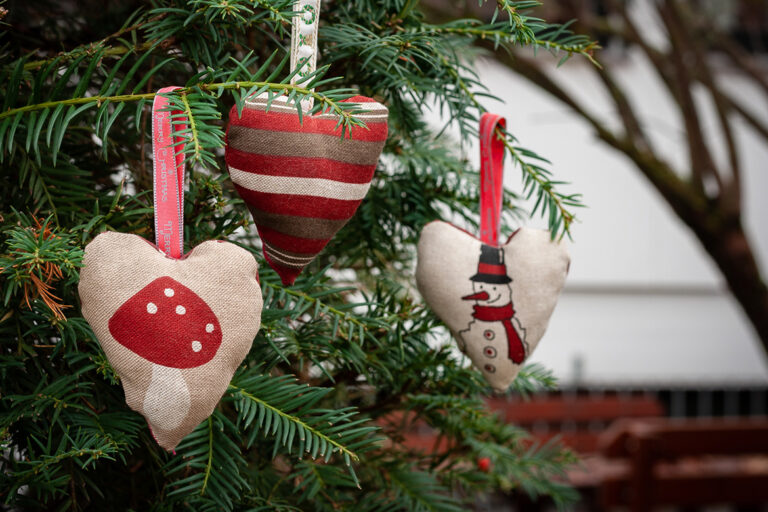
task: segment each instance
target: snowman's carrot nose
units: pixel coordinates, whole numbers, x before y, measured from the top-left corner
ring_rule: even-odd
[[[481,291],[473,294],[462,297],[462,300],[486,300],[490,298],[489,294],[485,291]]]

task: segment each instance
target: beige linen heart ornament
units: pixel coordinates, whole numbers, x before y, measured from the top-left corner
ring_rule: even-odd
[[[171,116],[180,114],[171,110],[168,96],[174,88],[160,89],[153,106],[155,245],[136,235],[111,232],[102,233],[86,246],[79,286],[82,312],[123,384],[127,405],[145,417],[159,445],[170,451],[204,419],[209,416],[225,391],[236,369],[248,353],[261,322],[262,300],[255,258],[245,249],[224,241],[206,241],[182,256],[184,167],[180,145],[184,142],[171,133]]]
[[[387,136],[387,107],[371,99],[358,96],[341,102],[360,104],[364,112],[355,117],[366,122],[366,128],[358,127],[341,138],[342,130],[335,115],[326,113],[299,117],[294,106],[290,106],[285,97],[268,98],[269,92],[261,96],[247,99],[241,114],[232,106],[225,150],[225,159],[236,190],[248,207],[258,229],[266,262],[279,274],[284,284],[291,285],[302,271],[356,212],[369,189],[379,157]]]
[[[466,353],[490,384],[497,390],[506,390],[517,375],[522,364],[537,346],[545,331],[567,274],[569,258],[561,244],[551,241],[549,231],[521,228],[501,247],[490,246],[464,231],[445,222],[437,221],[429,224],[422,231],[418,246],[417,285],[425,301],[452,332],[462,352]],[[503,267],[503,273],[480,273],[480,265],[491,267]],[[479,263],[484,256],[493,263]]]
[[[563,244],[552,240],[549,231],[522,228],[516,231],[503,246],[498,243],[499,220],[501,212],[503,159],[505,149],[495,135],[496,127],[504,122],[498,115],[483,114],[480,128],[481,152],[481,237],[477,238],[464,230],[442,221],[430,222],[422,231],[418,245],[417,286],[425,301],[450,330],[462,351],[466,353],[494,389],[505,391],[517,375],[522,365],[535,349],[544,334],[567,275],[570,259]]]
[[[91,326],[111,365],[120,377],[128,406],[145,416],[159,445],[170,451],[204,419],[209,416],[225,391],[235,371],[247,354],[260,326],[262,299],[257,277],[257,263],[249,252],[231,243],[210,240],[197,246],[182,259],[171,258],[138,235],[107,232],[98,236],[87,246],[79,286],[83,315]]]

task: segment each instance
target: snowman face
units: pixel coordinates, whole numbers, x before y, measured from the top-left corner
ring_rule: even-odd
[[[500,306],[511,302],[511,286],[504,284],[495,284],[479,282],[473,282],[473,291],[476,293],[485,291],[490,297],[484,301],[477,301],[490,305],[496,305]]]

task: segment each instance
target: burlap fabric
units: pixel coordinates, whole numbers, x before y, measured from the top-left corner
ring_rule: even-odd
[[[92,327],[112,366],[120,377],[128,406],[145,416],[159,445],[170,451],[204,419],[209,416],[227,388],[235,370],[247,354],[260,326],[262,298],[257,278],[257,263],[249,252],[228,242],[208,241],[199,245],[181,259],[168,258],[152,244],[137,235],[108,232],[96,237],[86,248],[79,286],[83,315]]]
[[[448,223],[438,221],[428,224],[422,231],[418,245],[417,285],[425,301],[450,329],[461,350],[465,352],[491,385],[496,390],[506,390],[517,375],[524,360],[530,356],[544,334],[567,274],[570,259],[563,244],[551,241],[549,231],[521,228],[500,248],[485,246],[479,239]]]

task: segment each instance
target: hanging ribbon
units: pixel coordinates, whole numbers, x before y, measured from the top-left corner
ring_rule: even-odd
[[[481,223],[480,237],[483,242],[489,245],[498,246],[499,233],[503,194],[503,165],[505,150],[503,142],[499,139],[496,133],[496,127],[506,128],[506,121],[502,116],[490,113],[484,113],[481,118],[479,131],[481,160],[480,195]]]
[[[292,21],[291,59],[291,72],[300,69],[291,79],[291,83],[301,85],[306,82],[306,77],[316,70],[318,43],[317,45],[320,8],[321,0],[298,0],[294,5],[295,16]],[[307,111],[312,108],[314,99],[310,97],[301,102],[303,111]]]
[[[167,256],[177,259],[183,255],[183,210],[184,176],[185,171],[183,150],[184,138],[172,136],[172,122],[174,117],[184,112],[168,110],[169,100],[160,94],[174,91],[180,87],[167,87],[159,90],[153,101],[152,118],[153,178],[154,209],[155,213],[155,243]],[[178,131],[186,129],[186,124],[177,125]]]

